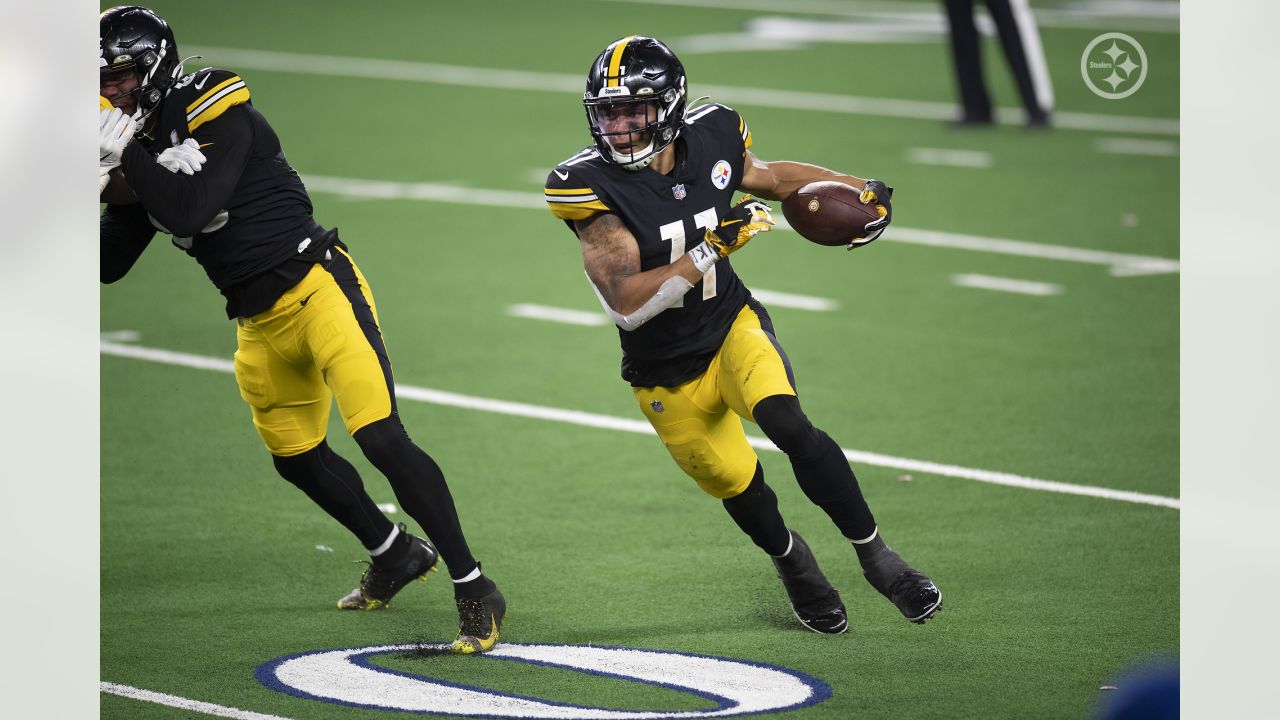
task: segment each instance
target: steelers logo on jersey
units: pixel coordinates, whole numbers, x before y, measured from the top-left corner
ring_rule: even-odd
[[[725,160],[718,160],[714,166],[711,173],[711,179],[716,188],[723,190],[729,185],[732,175],[732,168],[729,162]]]

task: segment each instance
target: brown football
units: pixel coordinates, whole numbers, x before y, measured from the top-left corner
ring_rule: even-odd
[[[844,246],[865,234],[864,228],[866,224],[880,218],[874,206],[860,203],[858,189],[843,183],[832,181],[820,181],[805,185],[782,201],[783,214],[792,228],[803,237],[817,244],[828,246]]]

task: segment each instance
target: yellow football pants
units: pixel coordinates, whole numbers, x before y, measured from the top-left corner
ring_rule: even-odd
[[[680,468],[708,494],[721,499],[733,497],[745,490],[754,475],[757,456],[747,441],[741,419],[754,421],[752,411],[759,401],[774,395],[795,395],[782,352],[762,327],[758,315],[745,305],[736,318],[724,342],[703,374],[674,388],[632,388],[637,403]]]
[[[351,258],[336,246],[327,268],[317,263],[299,283],[280,297],[270,309],[238,322],[234,372],[242,396],[251,408],[253,422],[269,452],[278,456],[293,456],[314,448],[325,438],[333,397],[337,399],[347,430],[352,433],[371,423],[389,416],[395,407],[390,362],[378,327],[376,307],[370,288]]]

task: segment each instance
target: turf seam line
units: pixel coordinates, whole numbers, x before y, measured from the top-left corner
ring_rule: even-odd
[[[971,468],[842,448],[844,454],[851,462],[976,481],[990,484],[1170,508],[1180,510],[1180,499],[1129,491],[1046,480],[1002,472]],[[420,401],[426,403],[640,434],[654,435],[654,431],[647,421],[616,417],[587,412],[484,398],[396,383],[396,398]],[[103,354],[164,364],[229,373],[234,373],[234,363],[228,360],[162,349],[102,341],[99,350]],[[749,443],[757,449],[779,452],[768,439],[748,436]]]

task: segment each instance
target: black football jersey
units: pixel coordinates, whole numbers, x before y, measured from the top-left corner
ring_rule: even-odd
[[[333,242],[332,234],[315,224],[311,201],[299,176],[286,160],[277,136],[263,115],[253,107],[247,85],[233,72],[217,68],[206,68],[181,78],[165,99],[155,127],[127,148],[122,168],[156,229],[172,234],[174,243],[196,259],[214,284],[229,297],[228,313],[247,314],[264,308],[244,308],[236,290],[304,253],[314,253],[320,245]],[[202,170],[191,176],[171,173],[154,163],[156,154],[194,137],[207,159]]]
[[[751,135],[739,113],[720,104],[708,104],[689,111],[684,129],[675,144],[676,166],[669,176],[646,167],[633,172],[603,160],[593,145],[559,164],[548,177],[545,192],[549,209],[573,229],[573,222],[607,211],[620,217],[638,244],[642,272],[669,264],[703,240],[706,228],[715,228],[728,211],[743,174],[745,151],[751,146]],[[636,387],[672,387],[702,374],[722,343],[732,323],[750,295],[727,258],[719,261],[679,302],[632,331],[619,330],[623,353],[622,377]]]

